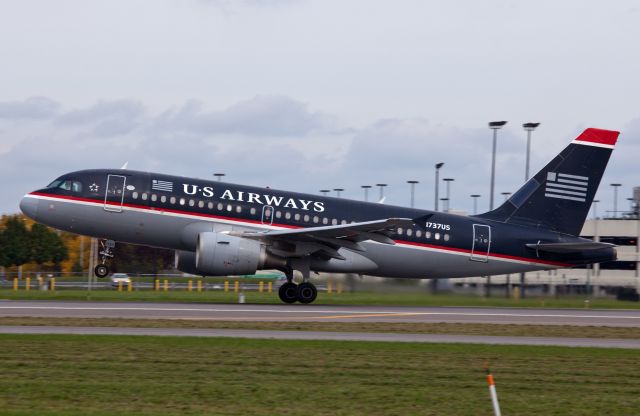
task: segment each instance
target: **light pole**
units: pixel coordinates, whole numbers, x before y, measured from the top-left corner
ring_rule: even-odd
[[[634,203],[635,199],[633,198],[626,198],[628,202],[629,200],[630,205],[629,209],[629,213],[628,215],[632,216],[634,213]]]
[[[383,183],[379,183],[375,185],[379,187],[379,199],[381,202],[384,196],[384,187],[388,186],[388,185]]]
[[[527,145],[526,156],[525,179],[525,183],[529,178],[530,157],[531,139],[531,134],[541,123],[535,123],[529,122],[522,125],[527,133]]]
[[[441,169],[444,164],[444,162],[440,162],[440,163],[435,164],[435,205],[434,210],[438,212],[439,192],[439,173],[440,167]]]
[[[364,201],[367,202],[368,202],[368,191],[371,187],[371,185],[363,185],[360,187],[364,189]]]
[[[327,196],[327,194],[331,191],[328,189],[323,189],[319,191],[324,195],[322,196]]]
[[[341,197],[341,192],[344,191],[344,188],[336,188],[332,189],[336,192],[336,197],[339,198]]]
[[[496,157],[497,135],[497,130],[501,129],[508,121],[494,121],[488,123],[490,129],[493,130],[493,137],[492,158],[491,173],[490,196],[490,210],[493,210],[494,202],[494,196],[495,174],[495,161]]]
[[[415,185],[419,183],[419,181],[413,180],[408,180],[407,183],[410,184],[411,191],[410,196],[410,207],[413,208],[414,208],[415,196]]]
[[[477,199],[482,196],[479,194],[473,194],[469,196],[472,198],[473,198],[474,215],[477,214]]]
[[[216,176],[219,183],[222,179],[222,177],[226,176],[225,173],[214,173],[213,175],[215,178]]]
[[[613,217],[616,218],[617,216],[617,204],[618,192],[618,188],[622,185],[619,183],[613,183],[609,185],[612,186],[614,190],[614,202]]]
[[[596,219],[598,218],[597,213],[597,204],[601,201],[594,199],[592,203],[594,216],[594,219]]]
[[[451,198],[450,193],[450,184],[456,179],[450,178],[443,178],[443,180],[446,184],[446,197],[447,203],[446,212],[449,212],[450,208],[450,202]]]
[[[508,197],[513,193],[509,192],[503,192],[500,194],[504,196],[504,201],[505,203],[508,199]]]

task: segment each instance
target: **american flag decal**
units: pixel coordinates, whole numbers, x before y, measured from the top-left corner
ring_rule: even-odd
[[[152,190],[162,191],[167,192],[172,192],[173,190],[173,184],[172,182],[157,180],[153,179],[155,180],[152,180]]]
[[[580,202],[585,202],[587,194],[589,177],[552,172],[548,172],[545,190],[545,197],[568,200]]]

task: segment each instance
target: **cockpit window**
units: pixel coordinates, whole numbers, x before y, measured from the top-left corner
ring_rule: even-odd
[[[78,193],[82,192],[82,185],[80,181],[64,180],[66,181],[61,181],[61,182],[57,188],[61,189],[74,192],[74,193]]]
[[[60,180],[54,180],[54,181],[50,183],[50,184],[46,186],[47,189],[56,188],[60,185],[62,181]]]

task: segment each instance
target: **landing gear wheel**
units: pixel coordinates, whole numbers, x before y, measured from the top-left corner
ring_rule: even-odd
[[[288,282],[279,287],[279,296],[282,301],[290,304],[295,303],[298,299],[298,285],[292,282]]]
[[[305,282],[298,285],[297,298],[300,303],[307,304],[312,303],[316,299],[317,295],[317,291],[316,287],[312,283]]]
[[[99,278],[103,278],[107,276],[109,272],[109,267],[103,264],[99,264],[94,268],[94,272],[97,277]]]

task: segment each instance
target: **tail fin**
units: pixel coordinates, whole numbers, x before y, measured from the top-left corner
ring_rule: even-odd
[[[479,215],[479,217],[502,222],[539,227],[576,236],[580,233],[607,164],[620,132],[592,128],[588,128],[546,166],[527,182],[502,205],[495,210]]]

